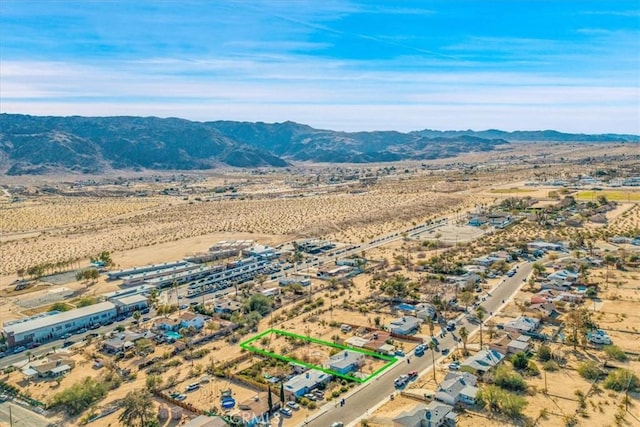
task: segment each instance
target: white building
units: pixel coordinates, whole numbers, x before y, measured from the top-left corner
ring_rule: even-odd
[[[7,340],[8,347],[12,347],[29,344],[35,342],[41,342],[59,337],[64,334],[71,333],[80,329],[85,328],[98,323],[103,324],[114,319],[117,315],[116,305],[111,302],[102,302],[96,304],[63,312],[59,312],[54,314],[48,314],[31,318],[21,321],[5,323],[2,331]]]
[[[149,307],[148,300],[144,295],[139,294],[135,294],[117,298],[110,299],[116,306],[119,315],[120,314],[131,313],[136,311],[140,311],[144,310]]]

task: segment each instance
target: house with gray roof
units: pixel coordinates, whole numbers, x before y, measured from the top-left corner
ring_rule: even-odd
[[[310,392],[315,389],[327,384],[334,377],[326,373],[315,369],[311,369],[292,378],[284,384],[284,391],[294,398],[296,397],[300,397]]]
[[[474,375],[467,373],[450,372],[438,386],[435,398],[436,400],[450,405],[454,405],[460,402],[471,405],[475,403],[476,396],[478,392],[478,388],[476,387],[477,379]]]
[[[496,350],[490,349],[484,349],[469,357],[461,363],[461,367],[467,367],[473,372],[479,374],[483,374],[499,364],[503,360],[505,356]]]
[[[533,332],[540,326],[540,320],[538,319],[525,316],[521,316],[516,319],[508,321],[504,323],[504,330],[512,332],[522,333],[526,333]]]
[[[411,335],[419,331],[421,325],[423,320],[417,317],[411,316],[405,316],[393,320],[387,325],[387,329],[392,333],[400,335]]]
[[[453,410],[452,406],[437,401],[433,401],[428,405],[419,405],[409,410],[402,413],[397,417],[393,419],[393,427],[454,427],[456,424],[456,414]]]
[[[341,374],[345,374],[356,371],[364,364],[365,360],[364,354],[357,352],[348,350],[344,350],[329,358],[327,364],[330,369]]]

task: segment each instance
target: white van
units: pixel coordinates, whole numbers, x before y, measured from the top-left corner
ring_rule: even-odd
[[[187,392],[196,390],[200,388],[200,385],[197,383],[190,383],[186,388],[186,390]]]
[[[608,335],[594,334],[589,337],[589,341],[596,344],[600,344],[609,345],[613,343]]]

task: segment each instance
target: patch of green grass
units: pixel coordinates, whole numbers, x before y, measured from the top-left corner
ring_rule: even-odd
[[[603,191],[582,191],[576,194],[576,199],[580,200],[589,201],[597,201],[598,197],[604,196],[607,200],[611,201],[628,202],[636,202],[640,201],[640,191],[607,190]]]

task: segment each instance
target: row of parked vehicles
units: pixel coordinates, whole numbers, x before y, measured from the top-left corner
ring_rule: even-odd
[[[268,275],[280,271],[281,267],[277,264],[268,263],[267,260],[259,264],[263,266],[258,269],[239,274],[233,274],[229,275],[229,278],[221,279],[216,276],[199,279],[198,281],[188,286],[187,293],[187,297],[194,297],[206,293],[220,290],[228,288],[237,284],[243,283],[253,279],[260,274]]]

